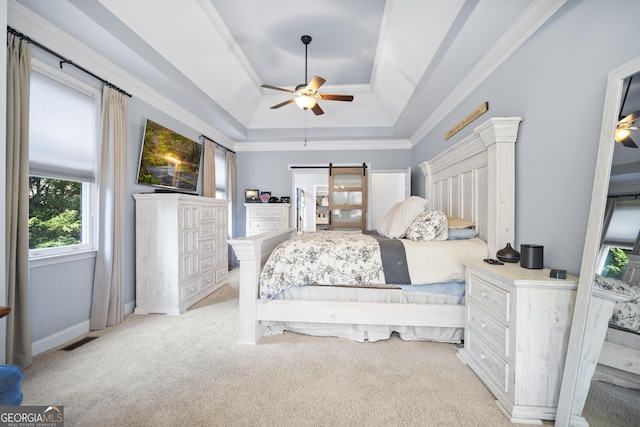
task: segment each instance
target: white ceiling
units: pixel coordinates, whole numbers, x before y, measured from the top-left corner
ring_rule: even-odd
[[[223,143],[237,147],[300,141],[306,135],[309,140],[336,141],[375,141],[407,148],[415,144],[560,7],[567,0],[327,0],[314,2],[301,0],[136,0],[9,0],[9,24],[46,46],[47,40],[38,39],[38,28],[19,28],[32,11],[102,56],[143,85],[156,89],[174,103],[216,129]],[[355,95],[354,102],[321,101],[325,115],[316,116],[291,104],[275,110],[268,108],[289,98],[288,93],[260,88],[266,84],[292,89],[305,80],[305,50],[300,38],[305,33],[314,38],[308,48],[308,78],[317,75],[327,79],[320,92]],[[122,85],[123,89],[136,95],[136,89]],[[71,51],[68,57],[80,63]]]

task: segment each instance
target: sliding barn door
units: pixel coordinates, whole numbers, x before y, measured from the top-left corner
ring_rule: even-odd
[[[363,167],[330,167],[329,186],[329,206],[330,216],[328,230],[349,230],[353,231],[357,230],[364,231],[366,227],[367,188],[366,169],[365,164]]]

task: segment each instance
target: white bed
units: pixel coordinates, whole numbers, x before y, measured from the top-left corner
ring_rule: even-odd
[[[439,296],[415,303],[405,303],[399,289],[343,288],[337,292],[358,293],[356,297],[348,296],[348,301],[340,301],[334,294],[336,290],[321,286],[303,286],[292,291],[306,295],[294,295],[294,299],[279,299],[261,300],[259,296],[259,276],[263,265],[277,244],[296,236],[296,229],[291,229],[229,240],[240,263],[239,304],[239,343],[256,343],[263,334],[291,330],[318,335],[335,335],[360,340],[367,339],[373,341],[384,338],[390,329],[403,334],[405,339],[429,339],[452,342],[459,341],[464,323],[464,300]],[[473,222],[480,238],[486,242],[488,253],[492,256],[508,243],[514,244],[514,163],[515,143],[521,117],[490,118],[475,128],[472,134],[433,159],[419,164],[425,176],[425,189],[428,209],[443,212],[448,216],[460,218]]]

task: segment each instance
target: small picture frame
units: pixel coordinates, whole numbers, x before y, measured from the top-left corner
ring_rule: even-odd
[[[271,192],[269,191],[265,191],[260,193],[260,199],[262,203],[269,203],[269,202],[271,198]]]
[[[260,201],[259,190],[257,189],[245,189],[245,203],[259,203]]]
[[[281,196],[280,199],[280,203],[290,203],[290,197],[288,196]]]

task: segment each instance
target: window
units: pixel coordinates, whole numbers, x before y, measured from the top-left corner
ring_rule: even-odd
[[[98,129],[100,106],[100,91],[73,79],[57,70],[33,59],[30,89],[29,167],[30,182],[29,213],[29,237],[30,257],[35,258],[94,249],[94,211],[97,191],[95,183],[98,147]]]
[[[600,264],[597,270],[601,275],[618,279],[622,279],[628,262],[628,256],[632,250],[640,228],[640,200],[634,197],[619,197],[613,212],[602,243],[599,256]]]

